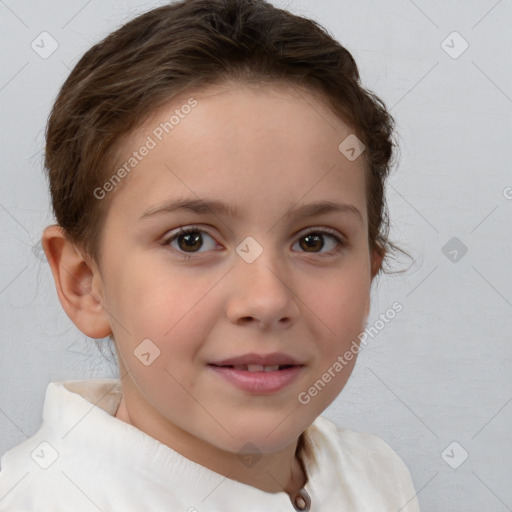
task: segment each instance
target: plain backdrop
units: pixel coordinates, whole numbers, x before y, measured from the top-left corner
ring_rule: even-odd
[[[391,237],[414,256],[414,263],[406,273],[381,277],[374,285],[370,326],[398,300],[404,308],[371,338],[361,352],[349,384],[324,414],[342,427],[379,435],[397,451],[410,469],[423,512],[512,511],[512,270],[512,136],[512,2],[504,0],[445,1],[441,0],[273,0],[274,5],[317,20],[355,56],[365,85],[383,99],[396,121],[401,154],[388,185],[388,200],[392,224]],[[38,243],[44,226],[53,223],[42,164],[45,122],[60,87],[80,56],[93,44],[138,13],[165,3],[135,0],[54,0],[50,1],[4,0],[0,2],[0,101],[2,116],[0,167],[0,299],[1,339],[0,374],[0,455],[36,432],[40,425],[46,385],[51,381],[119,376],[105,342],[91,340],[78,331],[61,308],[48,265]],[[34,49],[43,36],[47,53],[58,45],[50,56]],[[410,263],[402,259],[400,269]]]

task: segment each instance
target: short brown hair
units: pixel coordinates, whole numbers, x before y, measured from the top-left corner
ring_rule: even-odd
[[[389,226],[384,189],[395,147],[393,139],[394,120],[378,97],[361,86],[358,68],[351,54],[314,21],[274,7],[265,0],[184,0],[151,10],[128,22],[87,51],[74,68],[60,90],[47,124],[45,166],[48,173],[53,210],[58,224],[64,228],[67,238],[99,262],[99,249],[104,217],[113,194],[100,201],[92,193],[112,175],[113,156],[121,141],[151,113],[184,90],[206,86],[232,79],[257,84],[280,82],[303,87],[321,94],[335,112],[350,127],[366,147],[361,157],[365,158],[369,248],[385,255],[397,248],[388,238]]]

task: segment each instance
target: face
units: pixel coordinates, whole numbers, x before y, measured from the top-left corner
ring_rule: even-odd
[[[171,437],[184,445],[193,439],[230,452],[238,452],[249,441],[263,453],[274,452],[292,443],[339,394],[352,371],[355,358],[336,371],[332,367],[363,331],[369,308],[371,269],[362,157],[349,161],[337,147],[352,131],[313,94],[284,86],[257,89],[226,84],[175,98],[126,140],[118,154],[120,166],[138,151],[137,163],[115,191],[103,231],[101,277],[102,303],[109,316],[119,355],[126,411],[133,425],[161,440]],[[326,201],[340,208],[313,212],[310,205]],[[177,200],[194,201],[195,208],[171,208]],[[311,394],[307,392],[331,368],[330,377]],[[172,129],[166,123],[177,110]]]

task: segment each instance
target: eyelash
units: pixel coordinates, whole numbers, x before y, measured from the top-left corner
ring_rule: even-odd
[[[347,242],[338,236],[336,231],[326,228],[317,229],[315,228],[310,228],[308,232],[301,233],[298,239],[302,238],[312,233],[331,236],[338,244],[338,247],[329,251],[326,253],[308,253],[318,255],[321,257],[330,257],[334,256],[347,246]],[[196,232],[205,233],[213,239],[213,236],[205,230],[196,226],[191,226],[184,228],[182,227],[178,228],[178,233],[174,232],[162,241],[162,246],[167,246],[178,237],[178,236]],[[181,257],[188,260],[195,254],[201,254],[199,253],[186,253],[173,248],[171,249]]]

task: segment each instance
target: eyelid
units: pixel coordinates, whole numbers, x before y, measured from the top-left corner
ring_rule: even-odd
[[[162,240],[162,245],[168,245],[172,240],[176,239],[179,235],[184,234],[191,232],[198,232],[205,233],[213,239],[215,240],[215,237],[211,234],[209,230],[197,225],[183,225],[185,226],[180,226],[170,231],[165,234]],[[194,254],[193,252],[189,254]]]
[[[313,232],[327,233],[334,236],[334,237],[339,239],[343,242],[346,242],[346,237],[338,231],[334,229],[323,226],[312,226],[299,231],[295,236],[296,237]]]
[[[186,225],[178,227],[172,230],[165,235],[165,239],[169,240],[178,235],[184,232],[187,232],[195,230],[207,233],[210,236],[214,237],[207,228],[197,225]],[[310,226],[299,231],[293,236],[296,237],[315,231],[328,233],[344,240],[346,240],[345,236],[337,230],[324,226]]]

